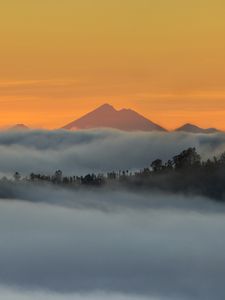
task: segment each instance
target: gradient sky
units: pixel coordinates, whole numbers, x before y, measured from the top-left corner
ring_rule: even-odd
[[[187,1],[173,0],[23,0],[7,0],[0,3],[0,103],[1,107],[0,126],[2,127],[17,123],[24,123],[33,127],[55,128],[60,127],[99,105],[108,102],[117,108],[128,107],[136,110],[156,122],[170,129],[187,122],[193,122],[204,127],[212,126],[225,129],[225,0],[191,0]]]

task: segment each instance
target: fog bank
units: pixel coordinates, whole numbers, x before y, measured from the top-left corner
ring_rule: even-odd
[[[71,300],[129,300],[224,300],[225,290],[224,282],[225,274],[225,241],[223,237],[225,228],[225,206],[202,196],[192,196],[159,191],[150,191],[109,186],[100,188],[80,187],[73,189],[55,185],[26,182],[12,182],[0,180],[0,297],[5,300]],[[225,134],[199,135],[179,133],[128,133],[116,131],[97,130],[72,132],[55,131],[0,132],[0,171],[2,175],[18,171],[27,175],[32,172],[52,173],[57,169],[62,169],[65,174],[81,175],[87,173],[126,169],[137,169],[149,166],[151,161],[159,157],[166,160],[189,147],[195,147],[205,159],[219,154],[225,150]]]
[[[85,294],[91,295],[97,291],[113,295],[132,296],[135,300],[144,297],[148,299],[223,299],[225,292],[224,284],[225,268],[225,242],[223,238],[225,224],[224,213],[215,213],[205,214],[188,210],[179,210],[168,208],[140,210],[135,208],[107,211],[100,210],[89,207],[80,209],[63,207],[41,203],[30,203],[17,200],[5,200],[0,202],[0,285],[23,290],[30,293],[49,291],[50,296],[56,293],[60,295]],[[168,199],[164,196],[165,204]],[[111,196],[118,198],[118,194]]]
[[[20,131],[10,131],[0,132],[0,157],[1,173],[7,174],[12,173],[16,170],[24,174],[35,172],[51,173],[58,169],[62,169],[65,174],[72,174],[81,175],[90,172],[105,172],[113,170],[128,169],[137,169],[149,166],[152,161],[157,158],[161,158],[167,160],[188,147],[196,147],[204,159],[225,151],[225,134],[198,134],[176,133],[145,133],[141,132],[137,133],[105,130],[91,130],[89,131]]]

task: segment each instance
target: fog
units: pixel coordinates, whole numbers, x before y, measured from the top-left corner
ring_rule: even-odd
[[[40,297],[39,299],[120,299],[224,299],[225,289],[224,285],[225,267],[225,241],[223,237],[225,226],[224,211],[220,205],[212,202],[209,206],[205,205],[201,198],[194,199],[197,209],[188,208],[188,205],[177,208],[175,203],[187,203],[188,199],[182,202],[181,196],[151,195],[132,195],[123,191],[115,193],[104,193],[104,197],[99,195],[101,199],[97,201],[99,191],[94,193],[90,193],[83,197],[82,192],[74,197],[74,202],[84,200],[84,204],[71,207],[46,203],[50,200],[37,202],[9,199],[0,201],[0,283],[2,295],[8,295],[3,299],[33,299]],[[105,202],[107,209],[89,204],[93,202]],[[138,203],[138,198],[142,204],[146,196],[152,205],[148,204],[147,208]],[[123,207],[114,206],[114,200],[117,204],[120,200],[127,202]],[[62,202],[72,201],[67,199],[68,195],[63,194]],[[127,203],[131,197],[131,206]],[[159,199],[160,205],[155,204]],[[44,198],[42,193],[39,198]]]
[[[223,300],[225,295],[225,241],[224,237],[225,223],[225,205],[204,197],[143,190],[128,189],[109,186],[100,188],[64,188],[59,185],[19,182],[10,182],[0,181],[0,298],[7,300],[101,300],[105,299],[114,300]],[[32,172],[53,172],[60,167],[65,173],[81,174],[87,172],[109,171],[113,169],[132,169],[148,166],[152,160],[158,157],[167,159],[188,147],[195,147],[205,158],[225,151],[225,134],[205,135],[197,135],[177,133],[124,133],[117,131],[88,131],[78,132],[52,131],[29,131],[27,132],[0,132],[0,174],[10,174],[16,170],[25,174]]]
[[[217,134],[197,134],[175,133],[130,133],[117,131],[103,130],[91,130],[89,131],[10,131],[0,132],[0,158],[1,174],[12,174],[15,170],[27,175],[31,172],[40,172],[51,173],[59,168],[63,170],[65,174],[70,174],[81,175],[90,172],[105,172],[113,170],[127,169],[132,170],[149,166],[154,159],[159,158],[166,160],[185,149],[189,147],[196,147],[204,159],[219,154],[225,150],[225,134],[221,133]]]
[[[76,294],[78,293],[72,294],[59,294],[46,292],[30,292],[13,289],[14,290],[7,288],[0,288],[0,294],[4,300],[15,300],[13,299],[20,300],[74,300],[106,300],[104,299],[113,300],[164,300],[159,298],[151,297],[147,297],[128,295],[124,295],[113,293],[109,293],[97,292],[89,294]]]
[[[225,206],[223,202],[217,202],[213,199],[200,196],[190,196],[183,194],[176,193],[176,194],[158,191],[132,188],[132,190],[118,186],[112,187],[108,186],[99,188],[93,188],[86,186],[78,188],[69,188],[61,186],[46,184],[15,182],[0,182],[0,198],[12,202],[19,199],[25,201],[33,203],[42,203],[65,207],[73,209],[88,209],[97,210],[105,212],[117,212],[123,210],[140,210],[140,211],[153,209],[158,210],[171,209],[185,211],[192,211],[206,214],[211,213],[225,213]]]

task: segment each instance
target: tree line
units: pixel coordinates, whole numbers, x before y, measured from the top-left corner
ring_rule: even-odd
[[[132,172],[128,170],[112,171],[105,174],[101,173],[97,174],[93,173],[82,176],[64,176],[62,170],[57,170],[53,175],[37,174],[33,173],[23,178],[19,172],[15,172],[13,181],[18,182],[46,182],[54,184],[69,186],[90,186],[121,185],[130,188],[143,188],[147,189],[181,193],[202,195],[219,200],[225,200],[225,152],[218,157],[211,159],[203,160],[195,148],[189,148],[184,150],[179,154],[164,162],[159,158],[150,163],[150,165],[145,168],[138,171]],[[8,180],[6,177],[1,180]]]

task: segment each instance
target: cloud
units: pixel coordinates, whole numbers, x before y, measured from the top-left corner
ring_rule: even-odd
[[[90,172],[105,172],[113,170],[128,169],[139,169],[150,165],[151,161],[159,157],[166,160],[188,147],[196,147],[199,152],[206,158],[219,154],[225,150],[225,134],[203,135],[198,135],[179,133],[129,133],[117,131],[103,130],[94,130],[90,131],[79,131],[75,132],[59,131],[39,131],[17,132],[0,132],[0,158],[1,172],[6,174],[12,173],[16,170],[25,174],[32,172],[40,172],[51,173],[59,168],[63,170],[65,174],[73,174],[78,175]]]
[[[116,212],[124,210],[159,210],[170,209],[184,211],[192,211],[205,214],[212,213],[225,213],[225,208],[224,203],[212,201],[212,199],[201,196],[192,195],[191,197],[176,193],[177,194],[154,190],[136,189],[129,190],[120,186],[112,186],[102,187],[101,189],[88,187],[70,188],[48,184],[41,184],[6,182],[0,182],[0,198],[15,201],[18,199],[33,203],[43,203],[77,209],[86,209],[99,210],[105,212]]]
[[[137,209],[132,204],[129,209],[105,210],[94,209],[87,204],[80,208],[74,207],[73,209],[42,203],[30,203],[22,201],[0,201],[0,285],[9,289],[15,288],[21,298],[21,291],[36,297],[37,293],[45,294],[47,290],[50,298],[54,295],[59,299],[63,296],[84,299],[102,299],[96,296],[96,291],[107,295],[107,299],[184,299],[223,299],[224,293],[225,260],[224,256],[225,246],[223,235],[225,223],[223,210],[218,214],[209,209],[210,213],[200,213],[200,210],[195,212],[188,209],[178,210],[172,207],[164,206],[159,209],[153,205],[151,209]],[[104,200],[109,206],[113,206],[113,202],[124,198],[123,194],[110,194],[104,194]],[[94,201],[101,194],[95,193],[89,193],[89,202]],[[166,195],[161,195],[161,204],[169,201]],[[179,197],[173,196],[175,202],[180,200]],[[60,201],[68,201],[64,195]]]
[[[225,293],[224,282],[225,272],[224,205],[201,197],[186,196],[163,193],[110,188],[94,189],[65,189],[55,186],[23,183],[15,184],[0,182],[0,295],[7,300],[33,299],[58,300],[101,300],[105,299],[114,300],[200,300],[223,299]],[[114,169],[127,169],[144,167],[158,156],[165,160],[178,153],[185,148],[195,146],[204,157],[212,156],[225,150],[225,134],[207,135],[196,135],[176,133],[167,134],[147,133],[125,133],[117,131],[77,131],[76,132],[54,131],[0,132],[0,164],[2,173],[10,173],[17,170],[26,174],[33,172],[52,172],[58,168],[63,169],[64,173],[72,173],[99,172]]]
[[[162,299],[156,298],[154,297],[148,298],[140,296],[126,295],[111,293],[97,292],[89,294],[75,294],[63,294],[51,293],[46,291],[38,292],[30,292],[22,290],[13,289],[5,288],[0,288],[0,293],[1,297],[5,300],[106,300],[104,299],[113,300],[164,300]]]

